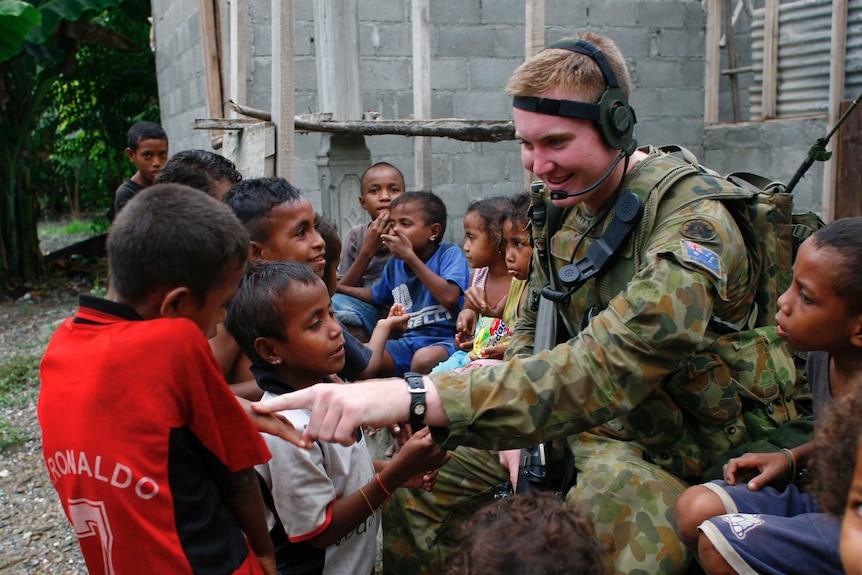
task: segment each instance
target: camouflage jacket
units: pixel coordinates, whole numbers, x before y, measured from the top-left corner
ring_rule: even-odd
[[[714,175],[696,174],[658,192],[658,182],[681,162],[650,147],[648,157],[636,165],[623,181],[621,191],[633,191],[645,199],[645,215],[608,269],[590,280],[572,296],[571,304],[560,311],[560,317],[572,339],[532,356],[536,312],[528,305],[523,309],[503,365],[457,373],[450,372],[432,375],[451,423],[442,445],[462,444],[491,449],[523,447],[550,439],[587,431],[638,442],[654,462],[683,478],[697,477],[724,452],[752,440],[744,406],[756,403],[758,411],[768,408],[775,426],[796,415],[774,380],[794,377],[793,360],[773,331],[741,343],[737,332],[728,340],[716,330],[715,316],[726,324],[744,324],[752,307],[756,269],[728,203],[747,200],[751,194]],[[595,216],[582,204],[565,211],[560,228],[548,242],[555,274],[567,264],[581,257],[610,223],[613,214]],[[529,290],[536,297],[546,283],[535,251]],[[747,382],[768,362],[765,381]],[[589,309],[599,310],[583,329],[579,327]],[[715,348],[731,349],[731,359],[724,362]],[[751,351],[742,358],[734,355],[742,347]],[[604,218],[590,230],[596,217]]]

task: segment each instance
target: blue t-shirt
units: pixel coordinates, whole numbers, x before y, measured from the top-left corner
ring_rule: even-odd
[[[400,303],[409,312],[410,316],[405,336],[421,336],[439,338],[450,338],[454,336],[456,319],[464,304],[464,294],[469,284],[470,268],[465,256],[459,246],[451,243],[442,243],[424,264],[434,273],[459,286],[462,292],[454,309],[448,309],[437,301],[414,272],[400,259],[393,257],[385,265],[381,278],[372,288],[372,298],[375,304],[381,306],[390,306],[394,303]]]

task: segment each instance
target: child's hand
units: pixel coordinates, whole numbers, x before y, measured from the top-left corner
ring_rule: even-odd
[[[404,443],[390,465],[397,466],[402,485],[418,475],[422,476],[427,475],[428,471],[437,469],[449,459],[449,453],[440,450],[431,437],[430,429],[426,427],[412,435],[408,441]]]
[[[388,247],[392,255],[398,259],[405,260],[414,254],[412,243],[403,233],[401,230],[396,228],[389,234],[383,234],[381,237],[384,245]]]
[[[456,335],[460,334],[463,341],[472,340],[478,318],[477,312],[471,309],[466,309],[466,308],[460,311],[456,321]]]
[[[740,482],[747,482],[748,489],[755,491],[774,481],[786,478],[790,469],[789,463],[786,454],[779,452],[773,453],[747,453],[740,457],[731,459],[723,468],[724,480],[730,485],[734,485]]]
[[[420,489],[430,492],[436,483],[438,475],[438,470],[434,469],[424,473],[420,473],[410,478],[401,485],[401,487]]]
[[[502,344],[485,347],[479,353],[479,357],[485,359],[494,359],[503,360],[506,351],[508,347],[508,344]]]
[[[373,247],[375,254],[383,245],[382,235],[389,230],[389,217],[388,210],[384,210],[370,223],[366,230],[363,246]]]
[[[488,309],[487,303],[485,300],[485,296],[484,289],[476,286],[474,286],[467,289],[465,293],[465,308],[473,310],[477,313],[483,313],[483,311]]]
[[[411,315],[405,309],[402,304],[394,303],[390,308],[387,318],[378,321],[385,323],[389,328],[391,334],[398,335],[403,334],[407,329],[408,323]]]

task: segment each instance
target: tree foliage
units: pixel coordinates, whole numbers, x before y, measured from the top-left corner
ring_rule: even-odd
[[[21,2],[17,0],[0,1],[0,33],[11,31],[0,43],[0,283],[7,292],[20,291],[26,283],[40,279],[43,269],[35,223],[40,213],[76,213],[84,209],[104,212],[117,185],[123,178],[128,165],[123,152],[127,127],[141,119],[158,120],[157,91],[153,53],[148,49],[149,3],[132,0],[58,0]]]

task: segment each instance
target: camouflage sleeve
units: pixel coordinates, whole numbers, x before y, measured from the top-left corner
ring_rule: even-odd
[[[523,447],[558,436],[565,436],[588,430],[636,408],[678,366],[696,350],[701,349],[716,297],[721,301],[728,297],[728,269],[735,270],[746,260],[744,249],[728,235],[735,225],[720,216],[711,223],[717,231],[716,237],[695,244],[699,251],[680,232],[682,221],[669,222],[653,232],[642,267],[623,290],[577,337],[532,357],[516,356],[501,365],[433,376],[450,421],[447,437],[434,433],[444,446],[463,444],[492,450]],[[702,214],[696,219],[709,221],[711,214]]]

